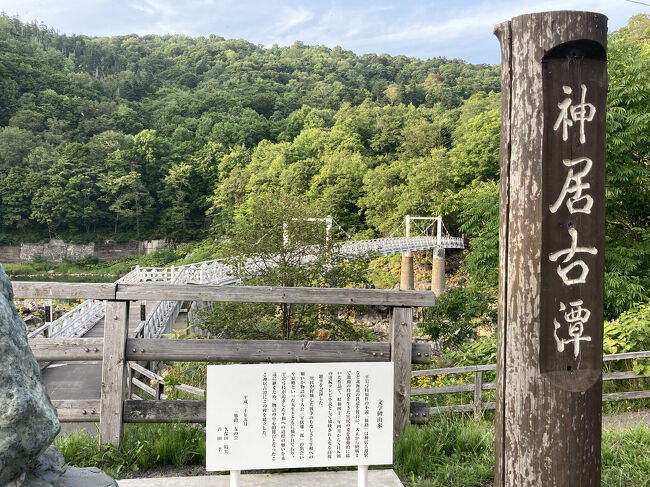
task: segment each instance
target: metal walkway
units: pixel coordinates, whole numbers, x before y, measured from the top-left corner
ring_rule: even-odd
[[[136,266],[132,271],[118,279],[116,283],[132,283],[163,282],[181,284],[187,283],[221,285],[237,284],[241,281],[235,274],[232,268],[222,260],[211,260],[181,266],[159,267],[144,267]],[[426,250],[451,248],[458,249],[464,248],[464,239],[455,237],[416,236],[412,237],[385,238],[368,240],[350,241],[335,244],[337,248],[336,252],[346,259],[352,259]],[[55,321],[46,324],[29,334],[29,338],[40,336],[64,338],[86,336],[104,317],[104,302],[100,300],[87,300]],[[174,301],[164,301],[156,303],[146,318],[133,330],[133,336],[148,338],[157,338],[170,331],[179,312],[181,303]],[[261,262],[253,258],[246,261],[246,267],[253,271],[262,267]]]

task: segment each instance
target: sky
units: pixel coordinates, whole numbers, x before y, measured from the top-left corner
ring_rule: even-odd
[[[492,34],[494,25],[520,14],[553,10],[584,10],[602,13],[608,16],[610,32],[624,26],[632,15],[650,12],[650,0],[503,0],[499,1],[461,0],[450,1],[320,0],[268,0],[264,1],[244,0],[0,0],[0,10],[11,16],[17,15],[24,21],[36,20],[56,29],[59,33],[104,36],[127,34],[183,34],[191,36],[206,36],[214,34],[227,38],[239,38],[269,47],[275,44],[286,46],[298,41],[311,45],[341,46],[358,54],[370,53],[413,56],[424,59],[433,57],[460,58],[472,63],[500,63],[500,53],[497,39]]]

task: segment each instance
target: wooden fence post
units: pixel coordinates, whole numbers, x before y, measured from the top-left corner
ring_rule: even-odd
[[[412,325],[413,309],[409,307],[393,307],[391,314],[390,334],[391,352],[391,360],[394,364],[394,421],[393,426],[394,436],[397,437],[404,432],[409,423],[410,411],[411,368],[412,356]]]
[[[100,441],[117,446],[121,444],[123,428],[123,404],[125,393],[128,364],[126,360],[126,342],[128,334],[129,312],[129,301],[107,301],[106,305],[103,353],[100,418]]]
[[[603,293],[605,133],[607,76],[605,54],[607,19],[603,15],[586,12],[564,11],[523,15],[498,25],[495,30],[502,47],[502,88],[499,307],[495,441],[495,487],[553,486],[557,487],[600,486]]]
[[[474,372],[474,414],[476,418],[480,417],[482,409],[482,390],[483,376],[483,372],[479,370]]]

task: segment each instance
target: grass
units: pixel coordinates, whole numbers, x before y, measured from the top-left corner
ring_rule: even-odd
[[[638,428],[625,431],[603,431],[602,452],[603,468],[601,485],[609,487],[650,487],[650,428]]]
[[[99,445],[98,438],[81,431],[66,436],[61,435],[53,442],[62,452],[68,464],[81,467],[97,466],[112,476],[118,478],[123,477],[126,472],[135,472],[161,466],[205,465],[205,434],[203,428],[193,425],[173,423],[169,424],[155,424],[125,425],[123,443],[119,449],[110,445]]]
[[[493,425],[490,416],[476,420],[472,415],[442,415],[434,418],[425,426],[410,426],[395,445],[394,468],[406,487],[475,487],[491,485],[493,477],[494,452],[493,447]],[[159,467],[195,467],[205,465],[205,433],[203,428],[186,424],[126,424],[122,448],[118,449],[108,445],[99,445],[97,438],[82,432],[57,437],[54,444],[60,448],[69,464],[82,467],[97,466],[113,477],[120,478]],[[604,431],[602,443],[602,485],[606,487],[650,487],[650,428],[638,428],[622,431]]]
[[[447,416],[441,415],[432,419],[427,425],[420,427],[411,425],[395,445],[395,471],[405,484],[414,487],[471,487],[485,484],[492,479],[494,458],[493,447],[493,431],[491,423],[484,419],[477,420],[467,415]]]

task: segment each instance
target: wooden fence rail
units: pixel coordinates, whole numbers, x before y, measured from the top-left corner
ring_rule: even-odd
[[[30,344],[38,361],[102,360],[101,398],[97,401],[79,400],[53,401],[62,422],[100,422],[100,441],[117,445],[121,443],[124,422],[205,422],[205,401],[164,401],[164,383],[157,374],[145,373],[138,363],[163,360],[209,362],[367,362],[393,361],[395,365],[394,388],[394,434],[399,435],[409,421],[411,363],[429,363],[432,349],[428,344],[412,343],[412,307],[433,306],[436,297],[430,292],[324,288],[301,288],[199,285],[113,283],[109,284],[51,283],[13,282],[14,296],[24,298],[102,299],[106,301],[105,338],[31,339]],[[364,342],[214,340],[188,340],[128,338],[129,300],[269,302],[343,305],[386,306],[391,307],[391,338],[389,343]],[[139,401],[134,388],[144,391],[156,399]],[[198,396],[203,391],[181,384],[178,389]]]
[[[412,371],[412,377],[427,376],[453,375],[474,373],[474,383],[426,388],[411,388],[411,397],[470,392],[474,393],[473,403],[445,406],[431,407],[422,403],[411,407],[411,422],[418,423],[426,422],[431,415],[449,412],[474,412],[478,417],[482,410],[495,409],[495,402],[483,402],[482,397],[483,391],[496,389],[496,382],[483,382],[483,373],[496,370],[496,364],[481,365]],[[650,390],[607,393],[602,396],[603,401],[612,401],[650,398]],[[650,358],[650,351],[641,351],[607,355],[603,355],[603,361],[609,361]],[[603,381],[609,381],[647,378],[647,376],[630,371],[623,372],[612,372],[603,374]]]

